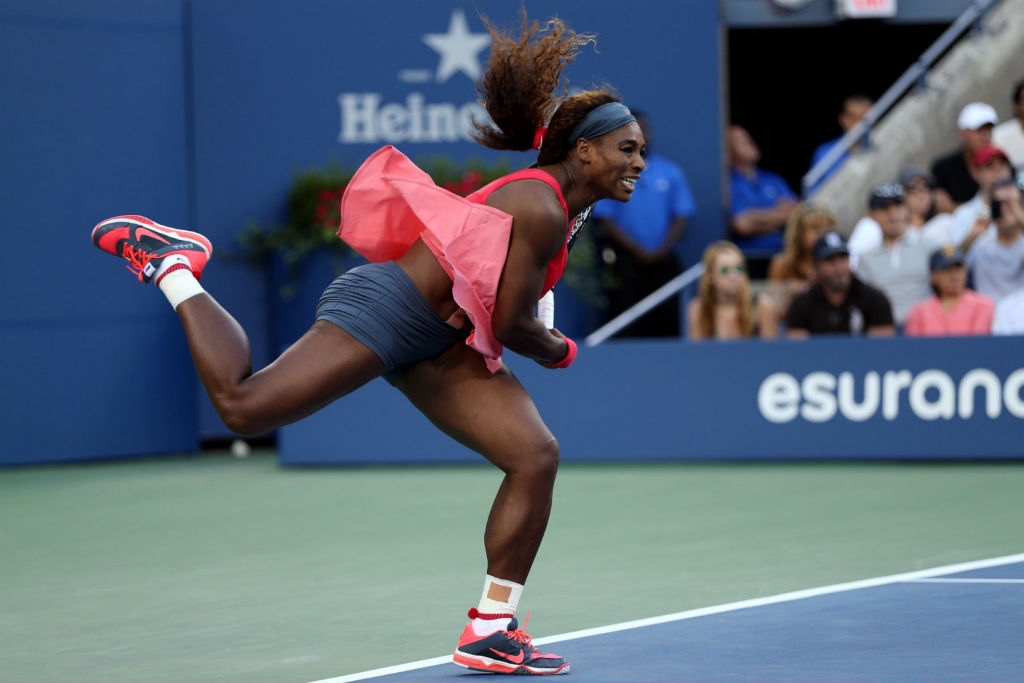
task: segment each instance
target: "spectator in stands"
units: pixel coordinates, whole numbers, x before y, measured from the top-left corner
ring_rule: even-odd
[[[966,288],[967,276],[964,253],[950,244],[935,250],[930,256],[929,263],[931,284],[935,295],[914,305],[907,318],[904,332],[908,336],[946,336],[989,335],[992,327],[994,304],[988,297],[976,293]]]
[[[896,324],[902,325],[913,305],[928,298],[932,294],[929,285],[929,255],[938,246],[917,233],[907,233],[907,209],[901,193],[896,193],[896,184],[893,197],[898,197],[900,201],[891,201],[885,208],[876,210],[874,216],[880,227],[881,239],[879,244],[861,254],[853,269],[862,281],[879,289],[886,295],[892,307]]]
[[[637,181],[629,202],[603,200],[597,203],[593,214],[601,229],[605,245],[605,260],[609,262],[618,286],[609,292],[609,314],[612,319],[679,274],[682,267],[674,249],[684,233],[687,219],[694,215],[696,207],[684,172],[678,164],[652,152],[652,139],[648,117],[634,109],[634,114],[647,142],[646,169]],[[678,337],[680,333],[679,299],[677,295],[664,302],[621,332],[619,337]]]
[[[788,220],[784,235],[784,250],[771,258],[768,274],[768,289],[782,316],[794,296],[808,288],[815,282],[816,272],[813,254],[813,247],[819,237],[826,232],[837,228],[838,220],[835,214],[824,206],[811,202],[802,202],[795,207]]]
[[[728,148],[730,164],[730,184],[731,200],[730,227],[734,241],[749,259],[755,259],[765,264],[770,256],[782,249],[782,231],[790,214],[796,205],[796,196],[780,175],[760,169],[757,165],[761,158],[760,150],[747,131],[739,125],[731,125],[728,132]],[[763,277],[763,272],[759,272],[754,277]]]
[[[979,185],[979,191],[972,200],[962,205],[954,212],[950,230],[951,238],[950,243],[959,245],[962,251],[968,252],[971,243],[987,230],[994,232],[995,228],[991,216],[991,197],[993,188],[996,183],[1010,181],[1013,177],[1013,171],[1008,158],[1004,151],[993,145],[984,145],[975,153],[973,174]]]
[[[882,233],[881,222],[885,220],[890,210],[904,212],[905,199],[902,186],[895,183],[883,183],[873,187],[869,195],[867,216],[862,217],[855,225],[848,242],[851,258],[851,264],[855,268],[861,255],[881,244],[882,240]]]
[[[812,155],[811,164],[811,170],[822,159],[842,140],[843,136],[865,117],[873,105],[873,100],[867,96],[858,94],[849,96],[845,98],[837,118],[842,134],[838,137],[823,143],[816,147]],[[852,149],[843,153],[814,184],[807,188],[805,193],[808,197],[815,191],[844,164],[851,151],[856,151],[856,144]]]
[[[1024,335],[1024,288],[1006,296],[996,305],[992,328],[992,333],[999,336],[1016,335]]]
[[[992,190],[991,210],[996,231],[987,230],[973,241],[967,254],[967,264],[973,276],[976,291],[989,297],[998,304],[1007,295],[1024,288],[1024,206],[1020,189],[1014,181],[999,181]]]
[[[953,214],[936,213],[934,179],[925,168],[910,166],[901,171],[898,181],[903,189],[907,211],[908,232],[922,236],[937,245],[953,243],[952,232]]]
[[[970,200],[977,192],[978,186],[971,173],[975,152],[982,146],[991,142],[992,130],[998,119],[996,112],[990,105],[980,102],[974,102],[965,106],[959,114],[957,123],[961,146],[958,150],[935,161],[932,167],[932,173],[936,181],[937,190],[936,194],[937,208],[939,212],[951,212],[959,205]]]
[[[775,339],[778,335],[778,324],[774,304],[766,293],[753,298],[743,253],[733,244],[722,240],[708,245],[703,254],[704,271],[700,279],[698,297],[692,300],[687,308],[688,336],[690,340],[724,340],[755,337]]]
[[[1024,79],[1016,84],[1012,94],[1012,100],[1015,116],[999,124],[993,129],[992,142],[1006,152],[1017,173],[1024,173]]]
[[[866,334],[872,336],[890,336],[895,334],[890,303],[882,292],[864,283],[851,273],[848,244],[837,232],[831,231],[824,234],[815,244],[814,253],[818,280],[810,289],[794,298],[786,314],[787,338],[803,338],[818,334]]]

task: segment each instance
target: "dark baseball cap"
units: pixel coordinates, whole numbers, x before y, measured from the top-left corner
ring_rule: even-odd
[[[905,189],[919,179],[924,180],[930,188],[934,186],[934,179],[930,172],[922,167],[914,166],[910,166],[905,168],[900,172],[898,180],[899,184]]]
[[[872,188],[869,198],[869,208],[884,208],[894,203],[901,204],[904,202],[904,194],[902,185],[895,183],[883,183]]]
[[[965,257],[962,251],[951,245],[947,245],[932,252],[929,259],[929,266],[931,271],[943,270],[953,265],[965,265]]]
[[[816,261],[822,261],[838,254],[844,254],[849,255],[849,249],[846,241],[838,232],[830,231],[822,235],[815,243],[813,250],[814,257]]]

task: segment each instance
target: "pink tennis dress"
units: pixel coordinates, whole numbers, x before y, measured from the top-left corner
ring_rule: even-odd
[[[418,238],[425,242],[453,282],[453,298],[466,313],[475,328],[465,342],[484,356],[488,369],[496,373],[501,367],[502,346],[493,335],[491,323],[500,279],[507,255],[513,219],[510,215],[484,204],[492,192],[509,182],[526,178],[541,180],[553,188],[566,214],[566,244],[548,265],[543,291],[549,290],[561,276],[566,265],[569,221],[567,207],[557,182],[547,173],[534,169],[518,171],[496,180],[465,198],[436,186],[431,178],[394,147],[386,146],[373,153],[356,171],[346,188],[341,201],[341,222],[338,234],[343,241],[371,262],[392,261],[402,256]]]

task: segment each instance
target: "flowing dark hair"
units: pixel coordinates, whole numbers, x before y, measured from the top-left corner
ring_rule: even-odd
[[[528,20],[524,6],[520,11],[521,29],[518,37],[509,36],[498,29],[484,16],[483,20],[491,38],[490,57],[486,71],[477,86],[481,102],[493,123],[472,122],[472,137],[488,148],[504,150],[528,150],[533,148],[537,129],[548,125],[538,163],[545,164],[561,161],[569,152],[568,138],[573,129],[589,111],[599,106],[619,99],[606,87],[583,92],[567,97],[568,81],[562,75],[563,70],[575,57],[582,46],[596,43],[595,35],[577,33],[556,17],[543,24]]]

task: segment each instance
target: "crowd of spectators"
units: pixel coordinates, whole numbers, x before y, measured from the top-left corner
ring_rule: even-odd
[[[749,132],[739,125],[729,125],[726,136],[730,199],[727,239],[706,246],[697,294],[686,306],[686,336],[693,340],[784,337],[799,338],[820,334],[936,336],[1004,334],[1024,334],[1024,81],[1020,81],[1012,91],[1014,117],[1000,123],[995,108],[984,102],[967,103],[957,115],[958,148],[935,159],[929,168],[911,166],[871,187],[862,217],[847,229],[826,206],[798,195],[779,174],[761,167],[761,151]],[[595,211],[619,281],[634,283],[613,294],[616,315],[682,271],[673,251],[696,207],[682,168],[666,159],[649,153],[648,167],[628,204],[600,203]],[[869,97],[854,95],[844,99],[837,121],[844,135],[868,114],[873,103]],[[678,336],[677,302],[670,302],[668,313],[654,316],[644,332],[634,323],[635,336]],[[838,155],[817,183],[807,188],[808,196],[841,167],[850,152]],[[826,157],[842,136],[817,146],[810,166]],[[650,127],[643,116],[646,137]]]
[[[930,169],[907,167],[891,182],[878,183],[870,192],[864,216],[853,226],[847,243],[826,211],[809,202],[796,205],[785,231],[786,249],[773,258],[765,291],[776,298],[787,337],[796,338],[816,334],[849,334],[926,336],[1024,334],[1024,206],[1020,179],[1024,166],[1024,80],[1012,90],[1015,117],[1000,124],[994,107],[978,101],[964,106],[957,118],[959,146],[954,153],[937,158]],[[853,104],[869,105],[865,98],[847,99],[844,112]],[[847,112],[850,128],[854,124],[857,111]],[[814,226],[804,223],[809,216],[817,217]],[[845,159],[841,156],[826,177]],[[835,140],[818,149],[827,149]]]
[[[968,103],[958,114],[959,149],[935,160],[930,171],[919,167],[905,168],[893,182],[878,183],[869,193],[865,214],[852,228],[848,244],[836,231],[821,236],[813,252],[816,277],[785,308],[786,337],[833,333],[881,335],[933,336],[1015,334],[1024,332],[1024,211],[1019,163],[1004,149],[993,142],[996,125],[1001,131],[999,138],[1013,144],[1024,139],[1021,121],[1023,81],[1012,92],[1017,117],[1000,124],[993,106],[980,102]]]

